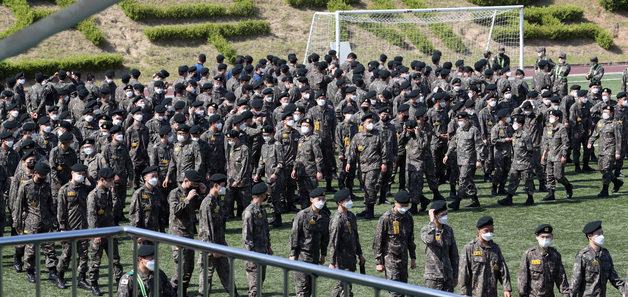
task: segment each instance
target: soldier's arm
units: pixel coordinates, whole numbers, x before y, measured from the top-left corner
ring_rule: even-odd
[[[337,263],[337,252],[336,254],[337,248],[336,244],[337,245],[339,241],[338,238],[338,230],[339,226],[338,225],[337,220],[333,219],[330,221],[329,230],[330,243],[329,250],[329,256],[330,264],[332,265],[336,265]]]
[[[386,253],[385,248],[386,247],[385,242],[387,235],[386,218],[385,216],[381,216],[378,222],[372,247],[374,255],[376,265],[384,265],[384,257]]]
[[[581,253],[578,253],[575,259],[572,276],[570,284],[572,284],[570,288],[572,296],[577,296],[581,291],[581,287],[583,283],[585,264],[583,261]]]
[[[22,215],[23,211],[22,209],[25,202],[26,196],[24,184],[20,184],[19,188],[17,192],[17,197],[15,201],[15,203],[13,207],[13,227],[16,229],[20,228],[19,229],[23,230],[23,222]]]
[[[490,143],[494,145],[504,142],[504,140],[499,138],[499,135],[497,126],[495,126],[491,129],[490,134]]]
[[[312,142],[313,148],[313,153],[314,153],[317,172],[322,172],[324,167],[322,150],[321,147],[321,142],[319,138],[315,137]]]
[[[562,259],[561,255],[557,253],[558,255],[557,266],[558,264],[558,274],[556,278],[555,276],[555,282],[558,289],[560,293],[566,296],[570,294],[570,290],[566,274],[564,267],[562,263]]]
[[[243,214],[242,235],[243,244],[243,248],[246,250],[251,251],[254,249],[254,236],[255,236],[253,228],[253,216],[249,210],[245,210]]]
[[[382,148],[381,150],[382,158],[382,164],[388,164],[390,160],[394,159],[393,158],[393,156],[391,156],[392,150],[389,146],[390,144],[380,135],[380,140]]]
[[[561,134],[561,140],[562,144],[561,149],[561,156],[563,157],[567,157],[568,149],[570,146],[570,142],[566,127],[565,129],[563,126],[560,130]]]
[[[260,157],[257,165],[257,169],[256,172],[252,175],[262,177],[264,176],[265,168],[265,160],[261,155]]]
[[[329,224],[328,220],[327,222],[328,226],[321,231],[322,233],[320,248],[321,249],[320,254],[322,255],[326,255],[327,253],[328,246],[330,241]]]
[[[455,134],[450,140],[448,146],[448,148],[446,154],[447,157],[451,157],[456,151],[457,145],[457,134]]]
[[[475,132],[475,138],[474,136],[475,142],[476,159],[478,162],[482,161],[482,153],[481,155],[483,143],[478,130],[476,127]]]
[[[117,297],[129,297],[133,296],[133,281],[128,278],[135,277],[135,275],[131,275],[127,273],[120,279],[119,286],[117,290]],[[137,292],[140,293],[141,295],[141,292]]]
[[[274,144],[273,147],[275,151],[276,157],[277,162],[275,167],[273,169],[273,173],[277,175],[280,175],[285,165],[284,162],[284,154],[283,147],[279,144]]]
[[[190,204],[192,202],[185,197],[177,197],[177,195],[176,195],[178,191],[172,191],[171,193],[170,191],[169,199],[170,213],[175,215],[178,216],[185,214],[185,210]],[[181,198],[185,198],[182,201]]]
[[[148,151],[149,159],[149,166],[159,166],[158,155],[157,149],[153,146],[155,145],[151,145],[151,147]]]
[[[160,274],[159,281],[160,279],[160,284],[163,296],[166,297],[175,297],[176,293],[172,286],[172,285],[167,276],[161,269],[159,273]]]
[[[428,244],[429,245],[433,244],[435,240],[435,235],[436,227],[434,223],[430,222],[428,225],[424,226],[421,230],[421,239],[427,247]]]
[[[620,294],[626,294],[625,281],[619,278],[618,274],[614,268],[614,266],[610,254],[608,254],[608,257],[610,261],[610,272],[608,278],[609,282],[616,288],[619,290]]]
[[[49,160],[49,164],[51,168],[49,176],[50,176],[50,180],[51,186],[55,191],[55,185],[59,183],[59,180],[56,160],[55,155],[56,155],[56,151],[51,151],[50,153]]]
[[[571,68],[569,64],[567,64],[563,71],[562,75],[564,76],[568,76],[571,70]]]
[[[459,255],[453,229],[450,226],[449,230],[451,231],[451,245],[449,249],[449,255],[453,273],[452,274],[455,279],[459,276]]]
[[[409,222],[409,231],[410,233],[408,237],[407,242],[408,250],[410,259],[416,259],[416,245],[414,241],[414,223],[412,219]]]
[[[344,139],[341,134],[341,130],[343,130],[339,127],[336,127],[335,132],[334,143],[337,148],[338,152],[338,156],[344,156]]]
[[[623,136],[622,131],[622,124],[617,123],[619,122],[614,122],[613,125],[614,125],[615,145],[615,153],[616,155],[620,155],[622,151]]]
[[[125,155],[125,160],[126,158],[127,162],[125,162],[125,165],[128,177],[128,181],[133,181],[134,179],[134,170],[129,153],[128,148],[126,148],[124,153]]]
[[[598,139],[600,135],[599,132],[598,126],[596,125],[588,141],[588,145],[593,145]]]
[[[134,227],[138,227],[143,228],[143,226],[139,226],[140,221],[140,217],[139,202],[139,198],[141,198],[137,196],[141,195],[141,189],[138,189],[133,193],[129,209],[129,224]]]
[[[194,152],[195,162],[195,170],[198,172],[200,172],[204,163],[204,159],[202,158],[202,154],[200,150],[200,146],[197,144],[199,143],[195,143],[193,151]]]
[[[300,226],[301,216],[300,214],[297,214],[294,219],[293,222],[291,232],[289,239],[290,248],[290,252],[289,256],[292,257],[298,257],[299,253],[300,253],[299,238],[301,235],[301,230]],[[322,252],[321,255],[325,255]]]
[[[529,263],[527,253],[524,253],[521,259],[520,264],[520,268],[518,272],[518,276],[517,281],[519,296],[522,297],[527,297],[530,291],[529,274],[529,269],[528,265]]]
[[[60,231],[61,230],[66,230],[68,229],[67,222],[68,215],[67,210],[67,201],[66,194],[67,196],[67,191],[62,187],[59,192],[58,196],[57,197],[57,219]]]
[[[247,170],[250,168],[250,163],[249,165],[250,159],[250,153],[247,146],[247,148],[241,150],[242,154],[242,161],[241,163],[242,165],[237,175],[238,176],[234,176],[234,181],[238,183],[240,183],[245,179],[247,178],[247,174],[251,175],[249,174],[251,173]]]
[[[88,228],[91,229],[96,228],[98,227],[96,223],[97,221],[97,211],[95,203],[95,199],[93,194],[93,192],[88,195],[87,202],[87,214]]]
[[[459,262],[459,278],[460,290],[461,294],[467,296],[471,296],[473,291],[472,284],[471,259],[470,254],[468,250],[471,247],[465,246],[462,252],[462,256]]]
[[[499,251],[499,259],[500,263],[499,267],[500,271],[500,280],[499,280],[502,285],[505,292],[511,292],[512,290],[510,280],[509,270],[506,262],[500,249]]]
[[[176,171],[176,157],[173,155],[169,163],[168,169],[167,171],[166,178],[171,181],[175,181],[176,179],[176,175],[175,177]]]
[[[602,77],[603,78],[605,70],[604,69],[602,66],[599,66],[599,70],[598,70],[596,75],[594,77],[596,80],[601,81]]]

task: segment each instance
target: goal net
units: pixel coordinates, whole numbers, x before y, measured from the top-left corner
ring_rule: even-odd
[[[315,52],[322,56],[332,49],[337,50],[339,59],[343,62],[349,52],[354,52],[361,61],[379,60],[380,54],[384,53],[391,59],[395,56],[403,56],[405,61],[419,60],[430,61],[432,53],[437,50],[442,52],[441,60],[454,62],[459,59],[464,59],[467,66],[482,58],[484,52],[489,49],[494,57],[501,46],[505,47],[505,52],[510,58],[511,67],[523,67],[523,6],[502,6],[494,7],[444,8],[393,10],[338,11],[333,13],[316,12],[313,17],[305,55],[306,57]]]

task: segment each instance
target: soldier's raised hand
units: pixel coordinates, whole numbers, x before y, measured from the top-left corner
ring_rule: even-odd
[[[384,265],[378,264],[380,265],[376,265],[376,270],[379,272],[383,272],[384,270]]]

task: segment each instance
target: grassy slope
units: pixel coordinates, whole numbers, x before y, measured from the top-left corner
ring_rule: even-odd
[[[587,244],[581,229],[589,221],[602,220],[607,240],[605,246],[614,258],[615,268],[623,280],[628,269],[628,258],[622,254],[628,244],[628,240],[623,233],[628,227],[628,223],[624,220],[626,207],[628,207],[628,187],[624,187],[620,192],[609,198],[601,199],[595,198],[601,187],[601,177],[599,173],[574,175],[572,163],[566,167],[566,176],[575,186],[575,199],[566,200],[562,186],[558,186],[557,201],[550,203],[539,202],[544,193],[536,193],[535,198],[537,202],[536,206],[524,207],[519,205],[525,201],[525,195],[521,194],[515,197],[515,201],[518,205],[513,207],[500,207],[495,203],[498,198],[490,196],[490,185],[478,182],[480,200],[484,208],[471,210],[467,209],[450,213],[449,223],[454,229],[459,250],[477,234],[474,226],[478,218],[484,215],[492,215],[496,221],[495,242],[499,244],[509,267],[514,291],[516,297],[516,276],[521,255],[526,249],[536,244],[533,233],[535,228],[542,223],[551,223],[555,231],[555,238],[552,244],[562,255],[567,274],[570,278],[575,254]],[[12,267],[12,249],[4,249],[2,260],[3,293],[13,296],[28,296],[34,294],[35,287],[28,283],[24,273],[20,274],[15,273]],[[358,224],[362,246],[367,260],[367,271],[368,275],[383,276],[375,271],[373,254],[371,248],[377,221],[359,220]],[[419,235],[420,228],[429,221],[426,215],[415,216],[415,241],[417,245],[417,270],[410,271],[409,283],[423,285],[424,251]],[[289,253],[288,241],[290,226],[294,214],[286,214],[284,218],[284,227],[278,230],[271,230],[271,241],[276,256],[287,257]],[[265,296],[281,296],[282,274],[280,269],[269,268],[264,288]],[[227,222],[227,241],[230,246],[241,247],[241,222],[236,220]],[[175,268],[170,247],[161,244],[159,257],[161,267],[170,277]],[[121,258],[126,272],[132,269],[131,241],[123,240],[120,245]],[[247,292],[243,261],[236,261],[236,282],[240,295]],[[45,281],[42,286],[42,296],[72,296],[69,290],[61,291]],[[333,285],[332,280],[319,280],[318,291],[321,296],[327,295]],[[220,284],[217,276],[214,276],[214,291],[216,296],[227,296]],[[189,292],[191,296],[195,296],[199,268],[197,264]],[[354,287],[355,296],[372,295],[372,291],[362,287]],[[101,286],[106,290],[107,280],[105,270],[101,270]],[[363,209],[362,201],[357,201],[356,206],[353,211],[357,213]],[[376,215],[382,214],[388,206],[376,206]],[[618,88],[618,81],[609,81],[606,85],[614,89]],[[617,296],[616,290],[608,284],[609,296]],[[292,275],[290,275],[289,291],[294,294]],[[448,185],[443,185],[439,188],[444,194],[448,194]],[[79,290],[79,296],[89,296],[88,292]],[[106,256],[100,266],[106,268]],[[335,212],[332,201],[327,204]],[[624,173],[628,172],[628,165],[624,165]],[[597,168],[596,163],[591,166]]]

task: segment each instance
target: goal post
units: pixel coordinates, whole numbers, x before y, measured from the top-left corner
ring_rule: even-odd
[[[483,57],[483,53],[488,49],[495,56],[502,45],[510,59],[510,66],[523,69],[524,64],[523,15],[523,5],[507,6],[448,8],[380,10],[359,10],[328,12],[317,12],[313,15],[304,61],[312,52],[323,56],[331,49],[335,49],[341,62],[345,60],[348,53],[353,51],[361,61],[379,60],[379,55],[383,53],[391,59],[395,56],[403,56],[406,61],[418,60],[431,61],[431,54],[438,49],[442,54],[441,60],[454,62],[459,59],[465,59],[465,65],[470,65]]]

